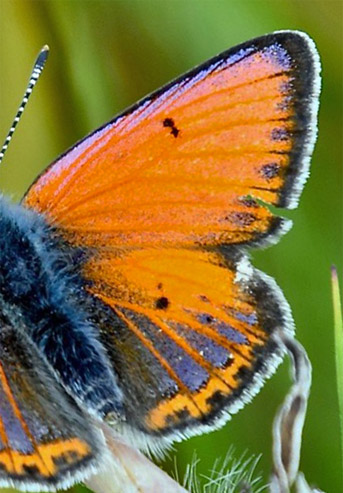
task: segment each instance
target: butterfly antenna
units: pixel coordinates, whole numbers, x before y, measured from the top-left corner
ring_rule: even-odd
[[[49,52],[49,48],[46,44],[42,49],[38,55],[33,68],[25,93],[16,115],[2,147],[0,153],[0,163],[1,163],[5,153],[12,138],[14,132],[20,119],[34,87],[36,84],[43,70],[45,64],[48,57]]]

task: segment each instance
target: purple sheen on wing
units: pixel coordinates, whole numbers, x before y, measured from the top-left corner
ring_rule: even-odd
[[[251,326],[256,324],[258,321],[257,316],[255,312],[252,313],[247,315],[240,312],[236,310],[230,310],[230,314],[234,317],[241,322],[246,323]]]
[[[239,331],[235,329],[227,323],[224,322],[217,319],[211,315],[207,313],[196,314],[196,318],[202,325],[207,325],[217,330],[223,336],[228,339],[228,341],[240,344],[247,344],[247,340],[245,336]]]
[[[277,64],[281,69],[286,70],[290,70],[292,67],[292,61],[290,56],[286,49],[277,43],[271,45],[264,48],[261,53],[263,58],[265,58],[271,62]]]
[[[6,396],[3,388],[1,386],[0,391],[0,418],[3,424],[8,442],[10,448],[23,454],[30,454],[34,452],[34,448],[27,435],[22,425],[17,417],[15,416],[14,411]]]
[[[208,372],[193,359],[189,354],[161,329],[154,324],[146,317],[137,314],[129,310],[125,309],[123,311],[127,317],[131,319],[140,329],[143,334],[152,343],[154,347],[173,370],[181,381],[189,390],[193,392],[198,390],[205,385],[209,378]]]
[[[239,62],[255,51],[255,47],[254,46],[250,46],[250,47],[240,49],[240,50],[233,54],[227,59],[225,64],[226,66],[230,66],[238,62]]]
[[[239,344],[248,344],[248,341],[244,334],[233,328],[230,325],[223,322],[221,322],[215,325],[219,333],[225,337],[231,342]]]
[[[186,326],[176,325],[174,327],[178,334],[186,340],[198,353],[215,367],[220,368],[224,367],[231,358],[231,355],[229,351],[206,336],[197,332]]]

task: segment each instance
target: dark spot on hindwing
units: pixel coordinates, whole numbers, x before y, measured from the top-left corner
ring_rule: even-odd
[[[82,457],[77,451],[73,451],[69,450],[71,451],[66,451],[62,454],[53,457],[52,459],[54,463],[57,467],[61,468],[67,464],[71,464],[77,462],[75,461],[79,461]]]
[[[171,118],[165,118],[163,121],[163,126],[171,129],[171,132],[170,132],[175,138],[178,137],[180,131],[176,126],[174,120]]]
[[[187,422],[190,418],[191,417],[189,411],[185,408],[179,410],[172,414],[169,414],[166,418],[166,422],[168,426],[170,426],[174,427],[176,423],[180,421],[183,422]]]
[[[199,322],[206,325],[207,324],[211,324],[214,320],[213,316],[209,314],[205,313],[200,313],[202,314],[198,314],[196,318],[197,318]]]
[[[165,310],[167,309],[170,303],[167,297],[161,297],[157,299],[155,305],[156,309]]]
[[[33,465],[25,464],[23,466],[24,471],[28,474],[27,475],[33,478],[40,478],[41,476],[41,474],[38,467],[36,465],[32,464]]]
[[[212,408],[212,412],[218,409],[222,408],[225,403],[226,399],[226,397],[220,390],[216,390],[211,396],[206,399],[207,404]]]

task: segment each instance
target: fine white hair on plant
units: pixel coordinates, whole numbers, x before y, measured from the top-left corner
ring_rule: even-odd
[[[267,487],[263,485],[261,476],[256,471],[260,457],[250,456],[246,451],[237,459],[234,454],[234,448],[231,446],[224,459],[217,459],[214,464],[208,476],[199,474],[198,467],[200,461],[194,453],[191,463],[188,466],[183,481],[183,486],[191,493],[262,493]]]

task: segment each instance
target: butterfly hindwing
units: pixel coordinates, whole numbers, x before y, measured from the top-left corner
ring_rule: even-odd
[[[53,490],[57,487],[66,487],[80,480],[96,469],[101,452],[102,442],[96,431],[91,430],[82,411],[74,403],[57,381],[55,376],[24,332],[16,329],[2,320],[0,335],[0,485],[17,487],[32,491]]]
[[[265,375],[271,373],[280,359],[280,354],[270,336],[276,328],[292,331],[292,323],[287,303],[273,281],[253,268],[246,257],[237,252],[231,252],[230,258],[218,252],[200,251],[196,249],[160,249],[158,257],[154,250],[144,249],[116,255],[107,254],[92,259],[85,268],[85,275],[92,279],[91,293],[110,309],[102,323],[103,342],[109,349],[119,381],[123,382],[124,404],[127,411],[127,424],[153,434],[169,434],[177,431],[198,432],[206,426],[212,426],[220,415],[232,413],[254,394],[261,385]]]

